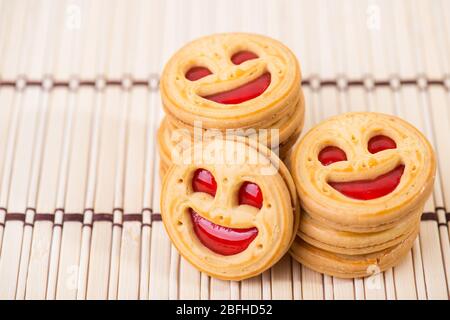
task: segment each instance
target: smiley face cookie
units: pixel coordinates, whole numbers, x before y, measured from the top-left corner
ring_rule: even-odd
[[[375,232],[389,229],[401,221],[416,213],[424,204],[431,192],[436,168],[435,155],[428,141],[418,130],[408,123],[394,116],[376,113],[362,112],[364,113],[349,113],[330,118],[309,131],[294,148],[290,160],[291,171],[304,209],[311,217],[332,228],[352,232]]]
[[[193,141],[205,139],[198,135],[210,130],[217,130],[227,135],[231,129],[236,136],[254,137],[274,151],[283,159],[289,151],[299,136],[304,125],[305,103],[301,85],[301,74],[299,64],[293,53],[281,43],[273,39],[260,35],[244,33],[225,33],[207,36],[193,41],[182,48],[167,62],[162,75],[160,88],[162,101],[166,116],[158,133],[158,142],[162,160],[160,169],[162,176],[172,162],[168,155],[174,150],[172,133],[180,129]]]
[[[281,43],[275,40],[261,35],[242,33],[227,33],[207,36],[191,42],[178,51],[167,63],[161,79],[161,93],[163,105],[167,114],[190,126],[194,126],[194,121],[202,121],[204,127],[222,129],[255,127],[254,128],[268,127],[298,110],[303,114],[304,106],[301,96],[301,76],[299,64],[293,53]]]
[[[188,154],[193,157],[187,161],[183,160],[171,166],[163,180],[161,199],[161,212],[164,224],[171,240],[182,256],[200,270],[214,277],[230,280],[240,280],[254,276],[269,268],[285,254],[295,237],[299,219],[299,207],[294,183],[286,167],[272,152],[262,145],[245,138],[235,137],[231,140],[216,139],[195,144]]]
[[[363,113],[349,113],[330,118],[309,131],[295,146],[289,158],[290,168],[302,203],[303,211],[296,239],[290,250],[291,255],[300,262],[317,271],[340,277],[359,277],[386,270],[398,263],[411,247],[418,232],[421,216],[425,202],[430,194],[435,174],[435,158],[432,148],[424,136],[415,128],[399,118],[383,114],[367,112]]]

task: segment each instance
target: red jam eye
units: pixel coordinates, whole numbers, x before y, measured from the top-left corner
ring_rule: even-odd
[[[216,193],[217,188],[217,184],[213,176],[210,171],[203,169],[197,169],[194,174],[192,182],[192,187],[195,193],[196,192],[204,192],[209,194],[214,197]]]
[[[333,146],[328,146],[320,151],[318,158],[322,165],[326,166],[336,162],[342,161],[346,161],[347,159],[345,152],[341,149],[337,147]]]
[[[240,51],[236,53],[231,57],[231,60],[235,65],[239,65],[246,61],[254,59],[257,59],[258,57],[256,54],[250,51]]]
[[[207,68],[205,67],[193,67],[186,72],[185,76],[188,80],[192,81],[196,81],[213,73]]]
[[[253,206],[259,209],[262,207],[263,200],[263,196],[261,191],[258,185],[254,183],[248,182],[244,182],[240,188],[239,191],[239,205],[243,205],[244,204],[248,205]]]
[[[394,140],[386,136],[382,135],[378,135],[371,138],[368,143],[368,149],[370,153],[374,154],[384,150],[391,149],[395,149],[397,146]]]

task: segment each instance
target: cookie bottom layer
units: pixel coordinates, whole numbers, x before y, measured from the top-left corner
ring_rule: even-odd
[[[364,255],[347,255],[334,253],[317,248],[307,243],[299,237],[296,238],[290,250],[291,256],[302,264],[318,272],[341,278],[353,278],[366,277],[386,270],[398,264],[411,248],[418,233],[419,229],[418,226],[410,235],[397,245],[378,252]]]
[[[312,246],[328,251],[340,254],[351,255],[362,255],[380,251],[394,246],[405,240],[418,226],[420,222],[420,217],[423,211],[423,206],[421,206],[406,218],[393,227],[383,231],[367,233],[356,233],[338,230],[327,227],[311,217],[308,213],[303,211],[299,229],[297,235]]]

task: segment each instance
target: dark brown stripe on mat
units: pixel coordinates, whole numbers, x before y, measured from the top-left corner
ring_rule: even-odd
[[[160,213],[152,213],[151,218],[151,220],[152,222],[157,221],[162,221],[162,217]]]
[[[137,79],[129,78],[131,87],[136,86],[151,86],[150,90],[157,90],[159,85],[159,75],[153,74],[147,79]],[[336,79],[321,79],[313,76],[311,79],[305,79],[301,82],[303,86],[310,86],[317,81],[319,86],[333,86],[338,87],[340,82]],[[398,82],[400,86],[420,86],[418,82],[422,79],[411,78],[407,79],[395,78]],[[423,77],[423,79],[426,83],[427,86],[446,86],[445,80],[441,79],[435,79]],[[364,79],[345,79],[346,83],[346,86],[353,87],[363,87],[366,85]],[[25,87],[43,87],[45,80],[39,79],[34,79],[32,80],[25,80]],[[374,87],[386,87],[391,85],[391,79],[372,79]],[[106,87],[109,86],[122,86],[124,79],[110,79],[102,78]],[[88,87],[96,87],[96,79],[81,79],[77,82],[79,86]],[[55,79],[52,83],[53,87],[70,87],[70,80],[61,80]],[[17,80],[4,80],[0,82],[0,87],[4,86],[13,87],[17,87]],[[154,86],[155,80],[156,82],[156,86]],[[310,80],[315,78],[315,81]]]
[[[417,84],[417,80],[415,79],[402,79],[401,81],[400,79],[400,84],[403,85],[415,85]]]
[[[387,80],[382,80],[378,81],[374,81],[374,86],[377,87],[383,87],[390,86],[390,82]]]
[[[132,85],[135,86],[148,86],[149,82],[146,80],[132,80]]]
[[[63,222],[77,222],[82,223],[84,218],[84,216],[83,214],[75,213],[64,213],[63,218]]]
[[[441,80],[431,79],[427,81],[428,83],[428,85],[440,85],[445,86],[445,85],[444,81]]]
[[[435,212],[426,212],[422,214],[421,219],[423,221],[436,221],[437,223],[438,219],[437,216]]]
[[[321,79],[314,77],[312,78],[318,81],[318,86],[334,86],[338,87],[339,85],[338,80],[332,79]],[[365,86],[365,82],[364,79],[346,79],[346,85],[350,87],[356,87]],[[390,79],[378,79],[380,80],[373,79],[373,86],[378,87],[386,87],[391,85]],[[398,81],[401,86],[405,86],[418,85],[418,79],[398,79]],[[429,79],[425,78],[427,85],[441,86],[445,86],[445,82],[443,80],[435,79]],[[306,79],[301,82],[303,86],[311,86],[313,82],[311,79]]]
[[[450,213],[446,213],[446,219],[447,223],[450,222]]]
[[[108,87],[108,85],[111,86],[121,86],[122,82],[121,80],[115,79],[109,79],[111,80],[106,80],[105,83]]]
[[[52,214],[36,213],[35,216],[34,221],[49,221],[53,222],[54,218],[54,215]]]
[[[364,86],[364,81],[362,80],[350,80],[347,82],[348,86]]]
[[[25,221],[25,214],[23,213],[7,213],[5,217],[5,221]]]
[[[337,86],[337,81],[333,80],[322,80],[321,82],[320,80],[320,85],[323,86]]]
[[[80,80],[79,83],[80,86],[95,86],[95,81],[93,80]]]
[[[123,221],[126,222],[142,222],[142,214],[124,214],[123,217]]]
[[[27,80],[26,82],[26,86],[28,86],[37,87],[42,86],[43,82],[44,81],[38,80]]]
[[[95,213],[93,216],[93,222],[113,222],[113,216],[112,214],[102,213]]]
[[[55,81],[53,84],[54,87],[69,87],[69,82],[65,81]]]
[[[16,86],[16,82],[14,81],[0,81],[0,86],[9,86],[14,87]]]

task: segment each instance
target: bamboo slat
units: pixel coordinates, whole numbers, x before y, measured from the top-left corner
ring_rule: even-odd
[[[5,186],[9,185],[9,177],[10,179],[9,169],[7,165],[11,163],[6,159],[7,153],[11,154],[11,142],[15,134],[11,134],[10,131],[15,133],[17,124],[17,112],[12,108],[15,106],[14,99],[14,90],[10,89],[5,89],[0,91],[0,102],[4,107],[0,112],[0,126],[1,130],[0,137],[0,151],[2,156],[1,160],[3,165],[0,165],[0,231],[0,254],[1,252],[6,214],[5,202],[7,198],[1,195],[3,194],[7,194],[7,190],[2,190]],[[10,146],[8,147],[8,142]],[[3,176],[4,171],[5,175]]]
[[[142,215],[142,207],[143,201],[142,197],[144,189],[145,149],[145,142],[146,126],[143,120],[147,118],[148,109],[145,103],[147,96],[145,89],[139,89],[139,92],[134,92],[133,97],[135,97],[130,103],[130,109],[128,125],[126,162],[124,189],[124,214]],[[124,298],[137,299],[139,296],[139,271],[140,245],[142,222],[142,216],[140,221],[133,221],[123,222],[122,245],[120,252],[120,270],[119,277],[118,298]]]
[[[93,104],[90,106],[94,108],[92,120],[93,124],[90,148],[89,153],[88,176],[86,184],[85,203],[83,210],[83,226],[81,244],[79,262],[77,293],[77,299],[83,299],[86,297],[87,283],[91,237],[93,219],[94,193],[95,191],[97,163],[99,140],[101,119],[103,103],[103,93],[96,93]]]
[[[0,90],[0,105],[2,105],[2,108],[0,108],[0,149],[1,161],[2,165],[0,165],[0,181],[2,181],[4,170],[5,168],[8,142],[9,138],[10,140],[12,130],[14,130],[13,123],[13,115],[16,114],[14,107],[15,91],[11,88],[5,88]],[[5,175],[9,175],[7,171],[5,171]],[[4,191],[0,188],[0,194]]]
[[[141,299],[148,299],[150,290],[150,273],[151,241],[151,229],[152,217],[153,199],[154,181],[159,177],[155,175],[157,171],[156,160],[156,154],[154,151],[156,147],[155,140],[156,134],[155,136],[156,126],[155,121],[158,117],[158,109],[156,106],[156,100],[157,100],[155,92],[151,92],[147,97],[147,102],[146,104],[149,108],[147,123],[146,135],[147,139],[146,143],[145,168],[145,177],[147,177],[144,183],[143,202],[143,208],[145,208],[142,213],[143,217],[142,237],[141,244],[142,244],[141,253],[140,285],[139,290]]]
[[[40,99],[41,93],[38,89],[26,91],[23,98],[18,100],[22,104],[14,107],[23,109],[19,121],[20,121],[18,135],[13,143],[14,153],[8,160],[12,161],[11,166],[7,170],[11,170],[10,181],[3,180],[4,184],[1,191],[8,195],[7,204],[7,214],[2,244],[2,254],[0,258],[0,287],[6,288],[1,292],[4,297],[15,298],[17,287],[17,279],[19,272],[22,240],[23,238],[25,217],[32,217],[32,210],[27,210],[29,191],[29,182],[31,181],[33,174],[37,169],[32,160],[35,149],[39,149],[39,139],[34,139],[39,120],[43,115],[39,111],[39,104],[34,103]],[[8,214],[13,214],[18,219],[8,220]]]
[[[87,186],[87,180],[89,153],[90,140],[93,122],[90,115],[92,109],[94,98],[93,90],[89,89],[81,89],[76,96],[72,93],[69,108],[71,108],[73,118],[71,123],[73,128],[69,133],[68,139],[73,147],[69,149],[67,172],[66,189],[64,201],[64,225],[61,238],[60,251],[60,257],[56,290],[56,298],[61,299],[73,299],[77,297],[78,279],[80,268],[79,268],[82,233],[82,216],[85,206],[85,190]],[[66,213],[68,218],[71,215],[80,215],[81,221],[70,221],[66,219]]]
[[[15,79],[19,74],[19,62],[23,61],[23,57],[27,48],[24,46],[25,38],[29,35],[29,31],[26,31],[27,21],[31,23],[29,15],[31,15],[33,8],[29,8],[33,3],[25,0],[16,1],[13,6],[7,4],[2,18],[4,28],[2,28],[4,32],[1,37],[2,45],[1,49],[2,55],[0,63],[1,77],[4,79]],[[38,5],[35,1],[34,5]]]
[[[115,180],[117,175],[118,151],[120,138],[118,129],[121,123],[122,110],[124,107],[124,95],[120,94],[119,89],[106,89],[104,94],[101,130],[99,141],[99,147],[98,162],[97,173],[95,189],[94,207],[94,221],[93,225],[89,263],[89,269],[87,293],[87,298],[101,299],[107,297],[109,276],[111,261],[112,232],[115,186]],[[102,215],[109,216],[108,220],[96,220],[97,213],[101,218]]]
[[[43,143],[45,147],[41,148],[42,155],[35,155],[35,159],[42,159],[39,176],[39,184],[36,192],[29,193],[37,197],[35,221],[32,232],[32,239],[31,252],[28,252],[22,248],[22,257],[24,253],[30,256],[29,262],[26,259],[21,259],[21,265],[25,261],[23,273],[26,277],[26,290],[18,290],[17,297],[22,297],[24,292],[27,299],[44,299],[46,296],[53,227],[54,214],[56,209],[56,198],[58,190],[58,180],[64,134],[65,112],[68,110],[64,107],[67,97],[67,91],[59,89],[54,91],[47,101],[43,101],[43,103],[48,103],[47,119],[44,125],[47,129],[44,132],[45,137]],[[48,219],[44,220],[38,220],[39,215],[48,215]],[[21,281],[21,273],[19,273],[19,287],[25,283]],[[25,232],[31,229],[31,227],[26,226]],[[22,243],[26,243],[25,236]],[[47,112],[43,109],[41,112]]]
[[[293,300],[292,277],[292,263],[289,254],[279,261],[276,265],[272,267],[271,272],[272,296],[271,298],[275,300]]]

